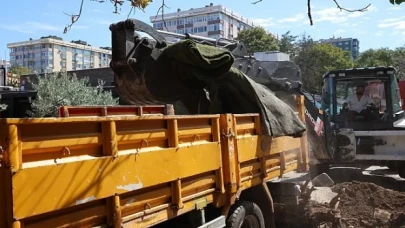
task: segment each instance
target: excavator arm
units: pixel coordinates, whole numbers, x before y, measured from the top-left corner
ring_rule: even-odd
[[[204,84],[181,80],[176,77],[160,77],[165,72],[156,67],[163,49],[172,43],[180,40],[191,39],[202,44],[210,45],[229,50],[234,58],[233,66],[241,71],[256,82],[263,85],[275,93],[277,97],[291,105],[291,95],[304,95],[306,112],[308,137],[316,158],[330,159],[331,155],[325,147],[327,140],[323,133],[327,124],[322,124],[325,120],[324,115],[316,105],[315,97],[310,93],[303,90],[300,68],[293,61],[259,61],[249,54],[243,42],[221,38],[215,39],[187,34],[179,34],[158,30],[143,22],[135,19],[129,19],[111,25],[110,29],[112,33],[112,60],[110,66],[115,75],[115,85],[122,100],[128,104],[141,105],[151,105],[171,103],[181,101],[192,114],[200,114],[207,113],[209,100]],[[145,32],[150,38],[140,35]],[[170,90],[164,88],[171,88]]]

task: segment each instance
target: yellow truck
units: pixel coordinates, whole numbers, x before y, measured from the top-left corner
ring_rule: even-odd
[[[180,224],[196,224],[195,227],[242,227],[274,227],[272,200],[266,181],[293,170],[306,171],[308,161],[306,136],[298,138],[286,137],[273,138],[261,135],[259,114],[183,115],[162,115],[118,114],[110,115],[104,111],[104,116],[77,115],[72,117],[20,119],[16,118],[0,119],[1,156],[0,179],[0,228],[63,227],[150,227],[177,218],[175,227],[194,227]],[[296,96],[296,114],[304,121],[303,97]]]
[[[305,128],[304,96],[291,96],[283,103],[270,91],[247,77],[242,71],[254,70],[259,75],[267,70],[250,65],[250,56],[244,63],[232,68],[236,56],[243,60],[243,45],[224,44],[233,49],[232,53],[202,45],[202,51],[211,51],[212,57],[199,55],[194,42],[184,42],[195,46],[168,46],[162,35],[145,23],[134,20],[128,20],[111,26],[112,36],[112,60],[110,66],[114,72],[116,87],[122,100],[130,101],[138,106],[96,107],[63,107],[59,109],[59,118],[0,118],[0,228],[97,227],[230,227],[275,228],[273,201],[269,187],[265,182],[292,171],[306,172],[308,168],[307,138]],[[179,99],[192,114],[175,115],[169,106],[150,107],[146,105],[170,104]],[[141,31],[148,31],[156,40],[155,44],[134,34],[135,26]],[[187,54],[178,58],[171,62],[177,54]],[[293,128],[299,125],[296,131],[304,134],[296,135]],[[183,51],[172,49],[184,47]]]

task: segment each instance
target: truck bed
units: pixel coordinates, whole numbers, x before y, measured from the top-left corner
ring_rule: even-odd
[[[279,137],[275,138],[260,135],[260,119],[258,114],[223,114],[221,115],[203,115],[183,116],[167,115],[84,117],[21,119],[0,119],[0,134],[2,150],[2,165],[0,169],[0,215],[6,215],[6,219],[0,219],[0,227],[65,227],[75,225],[82,227],[106,226],[121,227],[148,227],[209,204],[219,207],[231,205],[239,192],[298,168],[302,170],[306,169],[307,159],[306,138]],[[303,119],[302,98],[298,115]]]

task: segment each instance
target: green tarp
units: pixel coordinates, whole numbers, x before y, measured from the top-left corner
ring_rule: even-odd
[[[301,136],[305,129],[305,125],[297,116],[289,105],[282,101],[271,91],[266,87],[252,80],[242,72],[232,66],[234,59],[231,53],[227,50],[197,43],[192,40],[183,40],[165,48],[159,58],[161,62],[165,62],[166,67],[165,71],[167,74],[176,75],[182,80],[193,80],[207,86],[211,103],[208,111],[212,114],[231,113],[235,114],[250,113],[259,113],[261,118],[262,128],[262,133],[266,135],[270,135],[274,137],[285,136]]]

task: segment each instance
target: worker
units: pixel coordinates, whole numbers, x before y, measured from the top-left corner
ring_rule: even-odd
[[[368,105],[369,106],[374,106],[373,100],[368,96],[364,94],[365,90],[365,86],[359,84],[356,88],[356,94],[347,97],[346,101],[343,105],[344,108],[348,108],[347,119],[347,120],[350,124],[353,120],[355,116],[363,116],[366,120],[370,121],[372,118],[371,112],[367,110]]]

